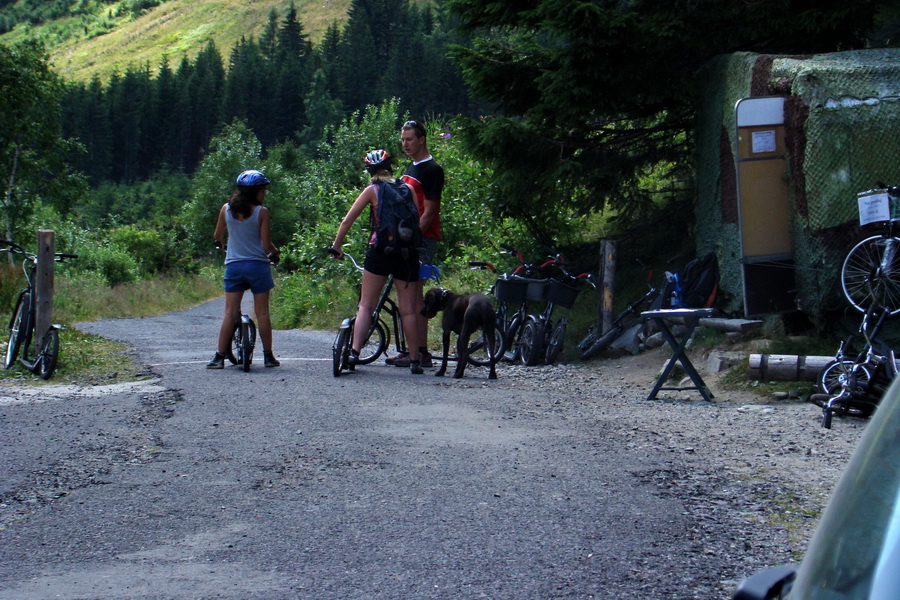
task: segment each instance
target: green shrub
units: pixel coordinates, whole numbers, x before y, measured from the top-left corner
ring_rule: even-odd
[[[124,249],[135,261],[141,273],[153,273],[163,270],[166,266],[167,251],[170,246],[170,242],[165,234],[159,231],[151,229],[140,229],[134,225],[125,225],[108,231],[108,237],[113,246]]]
[[[138,280],[139,270],[138,265],[134,258],[125,250],[118,247],[107,245],[87,246],[79,251],[78,265],[80,269],[94,271],[101,275],[110,287],[132,282]]]

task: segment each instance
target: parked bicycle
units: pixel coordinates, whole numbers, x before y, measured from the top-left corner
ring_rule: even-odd
[[[515,256],[519,264],[511,273],[500,275],[493,285],[490,292],[495,298],[497,320],[494,351],[493,356],[502,356],[504,360],[511,362],[518,360],[520,348],[519,342],[523,324],[527,316],[527,302],[543,302],[545,295],[545,281],[541,276],[544,270],[554,262],[549,260],[540,265],[525,263],[523,254],[510,246],[501,244],[504,254]],[[469,362],[474,365],[489,366],[492,357],[488,350],[485,337],[483,334],[469,344]],[[496,273],[496,269],[492,263],[481,261],[473,261],[469,263],[471,268],[489,270]]]
[[[864,314],[871,305],[876,304],[886,310],[891,317],[900,314],[900,240],[895,232],[900,194],[900,187],[888,187],[881,184],[876,188],[858,194],[861,226],[874,225],[882,230],[877,234],[867,237],[855,245],[848,253],[842,264],[840,275],[842,293],[853,308]]]
[[[857,341],[857,336],[851,336],[840,345],[834,360],[828,363],[820,374],[818,382],[819,394],[814,394],[811,399],[823,408],[822,426],[830,429],[834,415],[849,415],[867,417],[873,413],[889,385],[897,375],[895,351],[877,336],[887,319],[900,314],[900,240],[894,233],[900,188],[885,186],[879,183],[876,188],[858,194],[859,219],[862,226],[874,225],[882,230],[876,235],[867,237],[851,248],[842,264],[840,275],[842,293],[851,306],[864,314],[859,330],[863,343],[862,348],[854,355],[853,348]]]
[[[579,344],[579,348],[582,350],[581,359],[586,360],[598,355],[607,349],[624,333],[630,329],[642,323],[641,312],[654,307],[662,307],[665,297],[665,289],[668,285],[663,288],[657,288],[652,285],[653,270],[647,267],[647,282],[648,290],[644,295],[628,304],[625,309],[614,317],[609,329],[601,332],[598,326],[592,326],[587,335]],[[666,272],[666,284],[674,285],[675,279],[673,274]]]
[[[842,343],[834,360],[827,364],[820,374],[818,383],[821,394],[813,395],[812,400],[823,408],[822,427],[831,428],[833,416],[853,416],[868,417],[874,412],[889,385],[897,375],[895,352],[878,336],[890,312],[872,304],[865,313],[859,331],[864,343],[859,352],[853,355],[852,348],[856,340],[854,336]]]
[[[390,295],[393,284],[393,277],[389,276],[386,284],[375,306],[372,321],[356,364],[370,364],[387,350],[393,330],[397,353],[406,352],[406,346],[401,325],[399,307]],[[353,371],[354,367],[348,362],[356,315],[343,319],[333,344],[333,376],[338,377],[344,371]],[[364,268],[351,256],[345,252],[343,256],[349,258],[355,269],[361,273]],[[390,329],[384,322],[382,315],[390,316],[391,322]],[[336,254],[334,250],[329,248],[329,253]]]
[[[562,275],[544,280],[544,300],[546,304],[541,312],[527,315],[523,324],[518,344],[520,361],[527,366],[533,366],[541,363],[552,364],[557,360],[564,346],[566,332],[569,321],[565,316],[554,321],[553,318],[556,307],[572,308],[581,289],[572,285],[584,279],[595,285],[587,272],[574,276],[566,270],[567,263],[559,256],[543,266],[556,266]]]
[[[9,337],[4,365],[6,369],[11,368],[18,358],[21,364],[43,379],[50,379],[57,365],[59,352],[59,325],[51,324],[46,332],[36,332],[36,296],[34,288],[34,278],[38,264],[37,255],[28,252],[19,245],[7,240],[0,240],[0,245],[7,246],[3,251],[20,255],[22,259],[22,266],[26,281],[26,287],[19,293],[9,324]],[[55,253],[54,258],[56,262],[77,258],[76,254]],[[41,336],[32,349],[31,345],[37,336]]]

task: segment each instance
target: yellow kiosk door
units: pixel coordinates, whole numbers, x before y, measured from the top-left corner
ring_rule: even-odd
[[[736,165],[745,316],[753,316],[794,310],[796,291],[793,254],[790,231],[790,207],[785,154],[784,97],[754,97],[739,100],[735,106],[737,131]]]

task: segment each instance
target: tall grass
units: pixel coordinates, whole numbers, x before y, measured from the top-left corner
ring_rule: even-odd
[[[190,307],[221,294],[221,274],[211,269],[196,275],[172,274],[111,287],[86,273],[75,277],[61,277],[56,280],[54,304],[55,319],[63,323],[74,323],[105,318],[141,317],[161,314]]]

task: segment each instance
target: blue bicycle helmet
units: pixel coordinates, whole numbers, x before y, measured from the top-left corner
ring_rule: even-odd
[[[251,187],[262,186],[270,184],[270,180],[263,175],[259,170],[244,170],[238,177],[235,184],[240,187]]]

